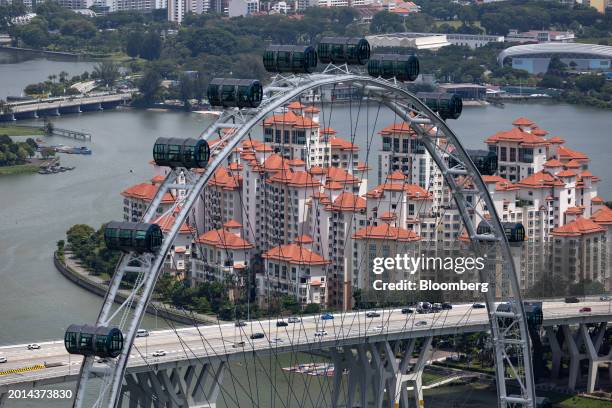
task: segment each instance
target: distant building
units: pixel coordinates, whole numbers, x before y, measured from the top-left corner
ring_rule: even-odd
[[[222,13],[228,5],[221,1],[213,3],[209,0],[155,0],[158,2],[162,2],[166,4],[168,16],[168,21],[176,22],[181,24],[185,15],[189,12],[196,14],[201,14],[207,12],[212,9],[214,11]],[[215,4],[222,8],[220,11],[210,8]],[[164,6],[159,8],[165,8]]]
[[[498,62],[503,66],[505,59],[512,58],[512,68],[527,70],[529,73],[536,74],[547,72],[550,61],[553,56],[557,56],[561,61],[567,65],[575,65],[575,69],[581,71],[609,71],[612,67],[612,46],[576,43],[542,43],[540,44],[528,44],[510,47],[502,51],[498,56]]]
[[[439,87],[446,92],[449,93],[455,94],[462,97],[462,99],[467,100],[481,100],[485,98],[486,94],[486,87],[481,85],[473,84],[440,84]]]
[[[414,48],[420,50],[424,49],[437,50],[445,46],[451,45],[447,38],[447,34],[421,33],[417,33],[405,32],[403,33],[393,33],[367,36],[366,38],[372,47],[387,47],[410,48]]]
[[[560,42],[565,43],[570,42],[574,42],[575,34],[571,31],[558,31],[538,30],[534,30],[523,32],[517,32],[519,30],[511,29],[506,37],[506,42],[520,42],[518,43],[535,42],[541,43],[548,42]]]
[[[478,48],[486,45],[490,43],[503,43],[505,39],[504,36],[491,35],[469,34],[446,34],[447,39],[451,44],[456,45],[463,46],[467,46],[472,49]]]
[[[229,17],[233,17],[244,16],[259,12],[259,0],[229,0],[228,7],[228,13]]]

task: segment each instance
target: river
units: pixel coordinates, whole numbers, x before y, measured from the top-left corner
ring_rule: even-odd
[[[95,113],[85,113],[54,118],[53,122],[59,127],[90,132],[93,136],[92,142],[77,142],[54,136],[52,143],[85,144],[93,150],[92,156],[62,155],[62,164],[76,166],[76,170],[55,175],[18,175],[0,178],[0,345],[61,338],[67,325],[74,322],[91,322],[95,319],[101,304],[100,298],[72,284],[56,271],[52,263],[52,254],[58,239],[63,239],[66,229],[76,223],[85,223],[98,227],[102,222],[122,218],[122,200],[119,194],[126,187],[152,178],[152,170],[150,164],[152,143],[159,136],[196,137],[210,121],[197,113],[165,112],[122,109]],[[599,194],[608,200],[612,195],[612,178],[607,177],[606,163],[612,155],[612,145],[609,140],[612,117],[611,112],[566,105],[509,105],[505,107],[466,108],[460,120],[448,122],[468,147],[482,147],[484,138],[499,130],[510,128],[513,118],[527,116],[553,135],[559,135],[567,141],[567,146],[587,153],[592,158],[591,171],[602,178]],[[65,70],[72,74],[91,69],[91,62],[53,61],[47,58],[8,58],[0,53],[0,95],[17,94],[28,83],[46,79],[47,75]],[[458,395],[449,400],[464,395],[464,389],[437,390],[440,402],[447,393]],[[341,136],[349,134],[349,122],[333,121]],[[164,323],[153,317],[147,317],[143,324],[149,328],[161,327]],[[385,112],[379,119],[380,126],[385,126],[395,118]],[[7,407],[34,407],[39,405],[26,402],[10,403]],[[476,406],[490,406],[493,396],[483,392],[484,402]],[[350,116],[345,107],[333,114]],[[369,159],[372,166],[377,161],[374,152]],[[443,401],[429,406],[448,406]],[[289,382],[280,380],[283,390]]]

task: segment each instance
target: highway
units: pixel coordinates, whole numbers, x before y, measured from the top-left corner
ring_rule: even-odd
[[[180,360],[191,359],[227,358],[234,359],[244,358],[244,353],[256,351],[260,354],[318,350],[328,346],[361,343],[381,337],[392,339],[401,339],[487,330],[489,325],[486,309],[476,309],[469,305],[454,305],[452,310],[426,314],[402,314],[400,309],[378,311],[380,316],[368,318],[365,312],[337,313],[332,320],[322,320],[320,315],[304,317],[299,323],[290,323],[285,327],[276,327],[276,319],[249,321],[245,327],[237,327],[232,323],[183,328],[172,330],[151,331],[150,336],[137,338],[128,363],[128,371],[141,371],[150,369],[151,365],[172,364]],[[6,386],[34,382],[47,383],[60,382],[75,378],[80,368],[82,357],[67,354],[62,340],[40,343],[39,350],[27,350],[27,344],[0,346],[0,357],[6,357],[8,362],[0,364],[0,393]],[[544,302],[544,326],[562,323],[583,323],[605,321],[612,321],[612,305],[608,302],[592,301],[570,304],[559,302]],[[10,370],[46,364],[61,363],[57,367],[37,368],[17,373],[6,373]],[[260,339],[249,339],[252,333],[263,333],[264,337]],[[155,350],[164,350],[165,356],[153,356]],[[578,312],[582,307],[590,307],[592,312]],[[112,361],[95,364],[102,369]],[[328,334],[315,336],[316,332],[323,330]],[[236,344],[243,341],[244,345]]]

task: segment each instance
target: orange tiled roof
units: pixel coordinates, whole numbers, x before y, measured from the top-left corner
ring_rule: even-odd
[[[512,122],[512,125],[517,126],[530,126],[534,125],[534,122],[529,119],[525,117],[519,117]]]
[[[337,133],[333,128],[329,127],[324,127],[326,128],[321,128],[320,133],[320,134],[327,135],[334,135]]]
[[[272,172],[288,169],[288,164],[285,159],[281,156],[275,153],[273,153],[266,158],[263,163],[263,170]]]
[[[612,209],[611,209],[606,206],[604,206],[593,214],[591,218],[595,223],[602,225],[612,225]]]
[[[569,223],[557,228],[553,229],[552,233],[554,236],[567,237],[574,237],[589,234],[604,232],[605,230],[600,226],[596,223],[590,219],[580,217],[575,220]]]
[[[384,221],[391,221],[397,219],[397,214],[393,212],[389,211],[385,211],[387,212],[382,213],[379,218]]]
[[[283,245],[271,249],[265,252],[262,256],[263,258],[286,262],[298,265],[326,265],[330,263],[330,261],[326,260],[320,255],[308,249],[301,245],[293,244],[289,244]]]
[[[553,138],[548,139],[548,142],[552,144],[561,144],[565,143],[565,140],[557,136],[551,137]]]
[[[563,165],[567,168],[580,168],[581,166],[581,165],[577,160],[573,159]]]
[[[565,213],[571,215],[579,215],[583,214],[584,210],[583,208],[579,207],[571,207],[567,209]]]
[[[549,160],[544,163],[544,167],[562,167],[563,165],[563,163],[556,159],[553,159]]]
[[[516,183],[519,187],[534,188],[547,188],[555,186],[565,186],[565,183],[549,173],[545,171],[540,171],[529,176],[523,179]]]
[[[593,197],[591,201],[593,203],[604,203],[604,199],[602,197],[598,196],[594,197]]]
[[[216,187],[221,188],[227,190],[234,190],[240,188],[242,181],[242,177],[238,175],[231,175],[224,166],[219,166],[215,171],[215,172],[208,182],[208,187]]]
[[[153,221],[153,223],[159,225],[163,232],[169,232],[174,223],[176,218],[175,214],[167,214],[160,217]],[[196,232],[195,228],[191,227],[187,223],[183,223],[179,229],[179,234],[190,234]]]
[[[280,114],[273,115],[265,119],[262,126],[285,125],[289,125],[294,128],[317,128],[319,127],[318,123],[314,122],[311,118],[299,115],[296,115],[293,111],[290,111]]]
[[[274,176],[270,177],[269,182],[276,182],[286,184],[291,187],[303,188],[310,187],[318,187],[322,184],[309,173],[304,171],[300,171],[294,172],[290,170],[284,169],[275,174]]]
[[[233,219],[230,220],[223,224],[223,227],[228,229],[237,228],[241,228],[242,226],[242,224],[237,221]]]
[[[214,247],[224,249],[250,249],[254,247],[251,243],[245,240],[238,235],[225,229],[220,229],[216,230],[212,230],[204,233],[194,240],[196,243],[214,246]]]
[[[557,151],[559,156],[561,160],[565,159],[570,160],[574,159],[580,161],[587,161],[589,160],[588,156],[581,152],[573,150],[563,146],[559,146]]]
[[[589,177],[593,177],[593,174],[588,170],[586,170],[584,171],[580,174],[581,179],[582,178]]]
[[[366,195],[369,198],[378,198],[382,197],[385,191],[404,191],[409,199],[415,200],[430,199],[430,194],[424,189],[418,185],[402,183],[386,183],[377,186],[369,191]]]
[[[160,184],[146,183],[141,183],[136,185],[129,187],[122,192],[121,195],[127,198],[138,199],[146,201],[152,201],[156,194]],[[165,204],[171,203],[175,203],[175,197],[169,192],[164,194],[161,202]]]
[[[319,113],[320,111],[319,109],[313,106],[310,106],[302,110],[306,113]]]
[[[394,171],[394,172],[387,176],[387,180],[394,181],[398,181],[402,182],[408,178],[400,171],[398,170]]]
[[[337,167],[325,167],[326,176],[326,180],[336,182],[344,185],[349,184],[360,184],[361,180],[345,170],[341,168]]]
[[[531,133],[525,132],[518,128],[514,128],[508,131],[501,131],[494,134],[485,140],[485,143],[490,144],[501,142],[513,142],[518,143],[522,146],[526,146],[530,147],[537,146],[545,146],[549,144],[547,140]]]
[[[380,225],[374,226],[368,226],[363,228],[356,232],[353,236],[354,239],[367,239],[390,240],[402,242],[411,242],[420,240],[420,237],[413,231],[398,227],[394,227],[387,223],[381,223]]]
[[[565,177],[563,178],[576,177],[577,175],[577,173],[575,171],[571,170],[563,170],[556,174],[557,177]]]
[[[305,234],[296,238],[294,242],[297,244],[306,244],[313,243],[314,241],[312,237],[306,234]]]
[[[329,141],[331,148],[335,149],[346,150],[358,151],[359,147],[349,141],[339,137],[330,137]]]
[[[287,108],[296,110],[300,110],[305,108],[307,107],[300,102],[298,101],[294,101],[287,105]]]
[[[546,136],[548,133],[548,132],[542,129],[537,128],[533,130],[532,129],[531,134],[542,137],[542,136]]]
[[[416,135],[415,130],[411,129],[409,123],[405,122],[394,123],[382,129],[378,134],[384,135],[401,134],[405,134],[407,133],[412,135]]]
[[[495,175],[491,176],[487,175],[483,175],[482,178],[486,184],[490,184],[495,183],[495,191],[504,191],[517,190],[518,187],[506,179],[500,176]]]
[[[353,194],[349,192],[342,192],[334,201],[331,206],[331,209],[337,211],[350,211],[355,212],[367,209],[366,208],[366,200],[363,198]]]

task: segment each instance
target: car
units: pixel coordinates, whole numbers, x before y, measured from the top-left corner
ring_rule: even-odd
[[[41,348],[42,347],[38,344],[34,343],[32,344],[28,344],[27,347],[28,350],[37,350]]]
[[[264,334],[260,332],[256,332],[256,333],[251,334],[250,338],[253,339],[260,339],[265,337],[265,335]]]
[[[7,359],[5,356],[0,356],[0,363],[7,363],[8,360]]]
[[[235,343],[231,346],[234,348],[240,348],[245,346],[245,342],[244,341],[240,341]]]
[[[430,309],[432,306],[433,305],[429,302],[420,302],[416,305],[420,308],[425,309]]]
[[[600,296],[600,301],[612,301],[612,296],[606,295],[602,295],[604,296]]]
[[[277,321],[276,324],[277,327],[284,327],[288,326],[288,323],[284,321],[280,320],[282,321]]]
[[[366,313],[366,317],[371,318],[380,317],[380,314],[376,312],[372,311]]]
[[[578,303],[581,301],[576,297],[566,297],[565,299],[565,303]]]
[[[319,330],[314,333],[315,338],[316,337],[320,337],[324,336],[328,334],[327,331],[323,330]]]
[[[299,317],[291,316],[292,317],[288,317],[287,321],[289,322],[287,323],[291,323],[293,324],[301,322],[301,319]]]
[[[472,308],[477,309],[484,309],[486,306],[484,304],[478,303],[474,303],[472,306]]]
[[[417,326],[424,326],[428,324],[427,322],[422,320],[423,321],[419,321],[414,325]]]
[[[149,334],[148,330],[144,329],[139,329],[138,331],[137,329],[136,337],[148,337],[149,335]]]
[[[442,309],[441,305],[435,304],[435,306],[434,304],[430,310],[430,311],[434,313],[438,313],[442,311]]]
[[[402,314],[410,314],[414,313],[414,309],[410,308],[403,308],[401,311]]]
[[[159,357],[166,356],[166,351],[164,350],[157,350],[152,353],[153,358],[154,357]]]
[[[247,325],[246,322],[242,321],[236,321],[235,323],[235,327],[243,327]]]
[[[592,311],[591,307],[584,307],[578,310],[580,311],[578,312],[583,313],[587,313],[592,312]]]
[[[98,363],[108,363],[110,360],[107,358],[100,358],[95,362]]]
[[[321,315],[321,319],[324,320],[333,320],[334,318],[334,316],[330,313],[325,313]]]
[[[441,306],[443,310],[452,310],[453,308],[452,304],[451,304],[447,302],[444,303],[443,302]]]

